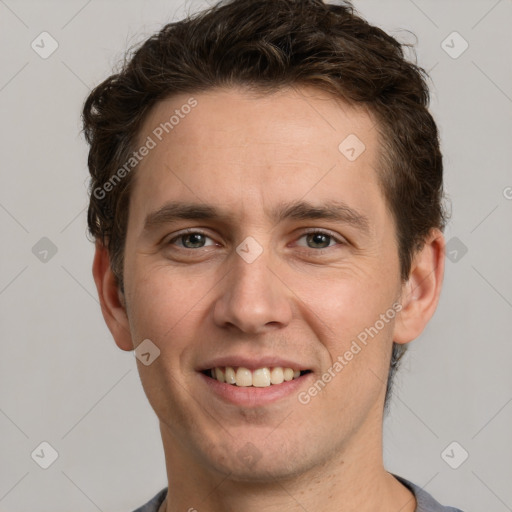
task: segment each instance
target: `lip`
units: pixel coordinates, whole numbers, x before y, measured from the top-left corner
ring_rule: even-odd
[[[207,362],[197,369],[197,371],[202,372],[217,367],[243,367],[253,371],[257,369],[266,367],[270,368],[277,367],[290,368],[301,371],[309,370],[313,371],[313,368],[294,361],[288,360],[274,356],[270,356],[257,358],[250,358],[241,356],[233,357],[223,357],[217,358]]]
[[[271,404],[291,396],[296,396],[302,386],[310,386],[309,382],[314,378],[314,374],[310,372],[290,381],[286,381],[277,385],[271,385],[267,387],[244,387],[220,382],[213,378],[209,377],[203,373],[199,372],[198,374],[208,391],[223,402],[247,408],[255,408]]]

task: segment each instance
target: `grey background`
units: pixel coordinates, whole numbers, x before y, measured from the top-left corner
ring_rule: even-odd
[[[135,44],[168,22],[203,6],[205,2],[93,0],[52,1],[0,0],[0,39],[2,50],[0,96],[2,132],[0,211],[2,242],[0,285],[1,352],[0,373],[0,512],[42,511],[132,511],[166,485],[165,466],[157,420],[143,393],[133,355],[117,349],[102,319],[91,273],[93,246],[86,238],[87,147],[80,133],[80,109],[89,89],[107,76],[128,45]],[[418,60],[432,75],[432,109],[440,128],[445,158],[446,188],[454,212],[446,233],[452,260],[446,262],[445,283],[438,311],[420,338],[413,342],[397,379],[390,417],[385,420],[385,461],[389,470],[418,483],[442,502],[470,511],[512,511],[512,390],[510,321],[512,317],[512,187],[512,82],[511,47],[512,4],[511,0],[447,1],[421,0],[359,1],[355,4],[363,15],[403,41],[414,41],[406,28],[418,36]],[[45,440],[59,453],[56,462],[43,470],[30,455]],[[60,45],[48,59],[41,58],[30,46],[46,30]],[[461,38],[447,38],[455,30],[470,44],[457,59],[447,54],[461,50]],[[470,456],[457,470],[446,464],[460,462],[463,448]],[[453,440],[459,443],[447,458],[440,455]]]

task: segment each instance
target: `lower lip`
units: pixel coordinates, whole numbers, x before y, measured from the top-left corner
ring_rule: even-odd
[[[308,383],[313,377],[313,373],[310,372],[290,381],[286,381],[277,385],[272,385],[265,387],[244,387],[220,382],[199,372],[199,375],[207,386],[209,390],[221,399],[235,405],[247,407],[256,407],[269,404],[298,393],[299,388]]]

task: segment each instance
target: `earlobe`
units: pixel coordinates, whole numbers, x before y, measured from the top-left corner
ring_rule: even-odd
[[[126,311],[126,304],[124,296],[117,284],[116,279],[111,269],[108,251],[101,241],[97,240],[95,247],[95,253],[92,271],[97,290],[104,319],[118,347],[126,351],[130,351],[134,349],[129,328],[129,323]]]
[[[441,291],[444,273],[445,251],[445,240],[441,230],[433,229],[426,240],[422,249],[414,256],[408,280],[402,287],[402,308],[396,320],[393,340],[397,343],[402,344],[408,343],[419,336],[436,310]]]

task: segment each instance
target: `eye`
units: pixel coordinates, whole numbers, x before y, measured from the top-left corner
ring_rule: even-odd
[[[178,247],[186,249],[196,249],[201,248],[207,246],[206,240],[210,239],[213,243],[207,245],[215,245],[212,239],[204,233],[200,231],[194,230],[188,230],[185,232],[183,232],[168,241],[168,245],[177,245]],[[176,241],[182,242],[177,244]]]
[[[314,230],[304,234],[298,240],[305,238],[307,246],[312,249],[325,249],[336,245],[336,241],[339,244],[345,244],[344,240],[337,236],[327,231],[318,230]],[[332,241],[334,243],[331,245]],[[302,246],[304,245],[298,244]]]
[[[311,249],[326,249],[338,245],[347,243],[341,237],[337,236],[330,232],[316,229],[303,234],[298,240],[306,239],[306,245],[298,243],[299,246]],[[216,244],[211,238],[201,231],[190,229],[175,236],[166,243],[173,245],[183,249],[198,249]],[[208,239],[212,243],[206,243]]]

